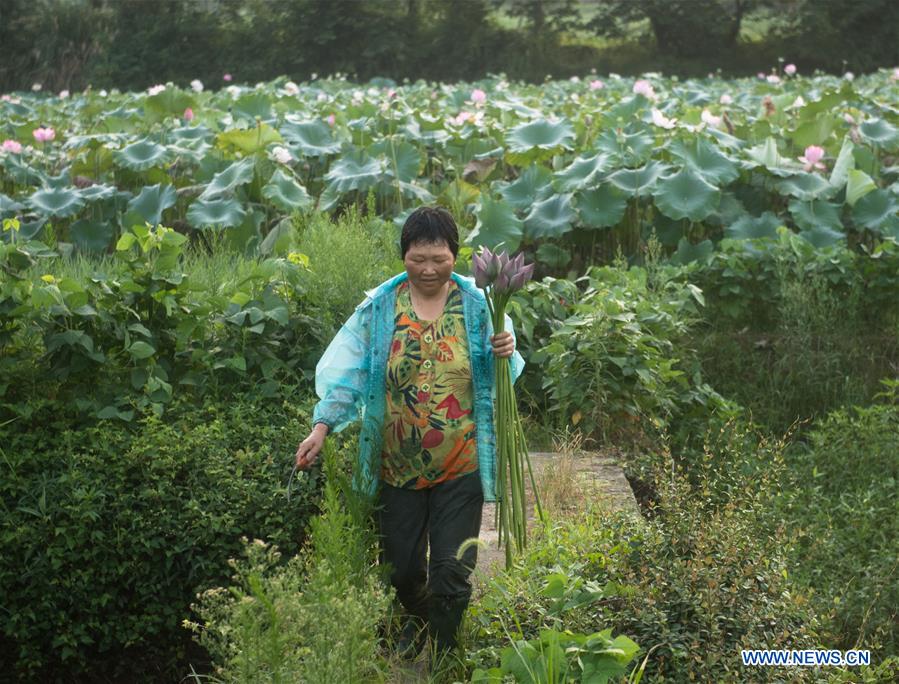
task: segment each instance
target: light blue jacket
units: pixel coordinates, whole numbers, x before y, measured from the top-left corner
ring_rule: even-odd
[[[362,421],[357,465],[354,475],[354,489],[374,495],[379,484],[382,431],[386,399],[386,365],[394,331],[396,288],[409,277],[404,271],[367,292],[367,296],[332,340],[316,367],[316,392],[320,399],[313,410],[313,424],[324,421],[332,432],[338,432],[361,417]],[[495,501],[495,459],[496,441],[493,409],[495,401],[494,372],[494,355],[489,341],[493,328],[484,293],[475,285],[473,279],[453,273],[452,277],[463,294],[463,313],[469,348],[474,399],[473,409],[480,477],[485,501]],[[525,361],[516,349],[510,361],[513,382],[520,376]],[[511,319],[506,315],[504,329],[514,334]]]

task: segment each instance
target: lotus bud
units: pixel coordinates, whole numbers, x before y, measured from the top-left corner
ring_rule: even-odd
[[[504,251],[498,254],[498,260],[500,272],[505,272],[508,264],[510,260],[507,251]]]
[[[501,265],[498,256],[485,248],[483,255],[486,267],[486,274],[488,283],[492,283],[500,273],[501,269]]]
[[[472,253],[472,269],[476,285],[478,288],[483,289],[489,284],[489,279],[487,275],[487,265],[482,257],[476,253]]]
[[[510,286],[510,280],[506,270],[502,270],[496,278],[493,285],[493,291],[498,294],[506,292]]]

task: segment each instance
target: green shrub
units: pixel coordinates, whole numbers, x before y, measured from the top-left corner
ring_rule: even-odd
[[[324,451],[326,477],[321,515],[311,521],[309,543],[302,554],[280,563],[280,553],[257,540],[245,546],[246,560],[231,563],[237,571],[229,588],[216,587],[203,593],[196,608],[202,621],[190,625],[213,657],[216,677],[225,682],[371,682],[380,668],[377,629],[386,619],[392,592],[387,590],[374,567],[377,548],[369,501],[352,492],[346,471],[346,451],[339,457],[329,440]]]
[[[558,427],[572,425],[600,440],[628,438],[653,443],[662,429],[692,430],[692,420],[716,412],[731,414],[738,410],[702,381],[695,355],[686,342],[704,299],[695,286],[681,284],[659,272],[650,273],[644,268],[593,267],[576,284],[550,279],[529,285],[526,296],[517,300],[514,313],[521,321],[522,348],[527,360],[525,385],[531,393],[536,393],[527,378],[540,377],[540,388],[546,401],[536,408],[550,411]]]
[[[827,618],[825,637],[836,649],[869,648],[877,656],[899,654],[899,631],[897,627],[897,607],[899,603],[899,488],[899,408],[896,382],[891,382],[886,395],[892,403],[836,410],[813,426],[807,443],[797,443],[790,453],[791,495],[783,516],[801,531],[798,548],[799,578],[810,590],[813,601]]]
[[[325,339],[329,339],[352,313],[355,308],[365,297],[365,291],[405,269],[399,256],[400,229],[395,225],[378,218],[371,213],[364,217],[352,205],[345,215],[336,220],[320,214],[301,220],[297,226],[296,249],[309,258],[309,269],[302,280],[308,305],[318,310]]]
[[[543,626],[589,634],[605,627],[629,636],[644,649],[637,655],[639,662],[649,653],[646,681],[782,681],[783,672],[771,668],[747,673],[740,665],[740,648],[814,648],[817,619],[805,596],[796,589],[789,564],[791,540],[771,506],[785,475],[783,444],[761,441],[736,423],[718,440],[708,439],[702,456],[687,466],[675,463],[668,453],[657,459],[655,477],[661,501],[647,521],[622,513],[612,513],[595,503],[575,519],[554,522],[535,538],[522,562],[510,572],[500,576],[471,610],[477,645],[468,655],[472,667],[490,666],[508,638],[533,638]],[[794,681],[815,681],[813,673],[796,672]]]
[[[44,430],[11,432],[18,422],[5,427],[0,486],[4,515],[0,532],[0,595],[4,596],[4,610],[0,616],[0,667],[25,679],[45,681],[62,676],[96,679],[167,679],[182,666],[189,640],[181,627],[196,592],[221,582],[227,575],[227,559],[238,552],[242,535],[265,539],[292,553],[302,544],[304,526],[315,505],[316,475],[296,478],[289,504],[285,489],[298,439],[308,427],[308,413],[296,400],[273,404],[247,397],[224,404],[197,406],[179,401],[165,422],[153,414],[145,416],[132,432],[110,423],[76,429],[61,423]]]

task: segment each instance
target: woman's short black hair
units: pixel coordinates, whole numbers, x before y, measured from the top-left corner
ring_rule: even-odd
[[[458,228],[450,212],[441,207],[422,206],[411,213],[405,221],[401,235],[401,257],[405,258],[406,253],[413,243],[436,243],[445,242],[455,258],[458,254],[459,243]]]

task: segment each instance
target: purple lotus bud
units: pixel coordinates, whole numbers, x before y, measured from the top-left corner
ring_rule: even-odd
[[[492,283],[500,273],[501,267],[499,259],[497,255],[485,249],[482,256],[486,267],[486,272],[488,283]]]
[[[493,286],[493,292],[499,294],[506,292],[509,288],[510,280],[506,270],[502,270],[495,279]]]
[[[520,253],[510,260],[509,268],[510,276],[516,274],[523,268],[524,264],[524,255],[521,251]]]
[[[477,253],[472,253],[472,269],[475,280],[476,286],[481,289],[483,289],[490,283],[487,273],[487,265],[481,257]]]
[[[524,284],[526,274],[524,270],[516,272],[510,279],[509,284],[509,290],[513,292],[518,290],[522,288]]]
[[[504,251],[498,254],[498,258],[499,266],[501,272],[505,272],[508,264],[510,260],[507,251]]]

